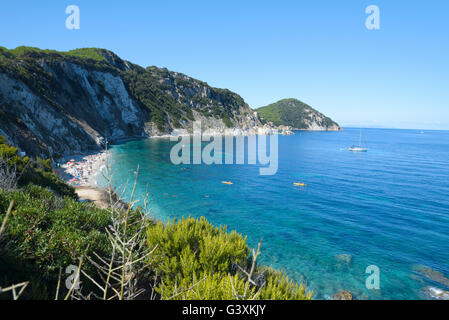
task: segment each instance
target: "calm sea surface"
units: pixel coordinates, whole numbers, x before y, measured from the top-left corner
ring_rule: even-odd
[[[258,165],[173,165],[170,160],[170,149],[175,143],[165,139],[153,139],[130,142],[112,147],[112,164],[115,186],[122,186],[128,181],[133,182],[135,169],[141,165],[136,195],[143,198],[148,184],[150,199],[151,215],[161,220],[190,215],[194,217],[204,216],[215,225],[223,224],[247,236],[249,245],[254,248],[263,237],[261,262],[284,271],[296,280],[305,282],[315,293],[316,298],[329,298],[340,289],[348,290],[358,299],[414,299],[427,298],[425,288],[430,286],[448,290],[438,272],[449,279],[449,131],[392,130],[388,129],[363,129],[363,141],[370,150],[366,153],[354,153],[346,151],[349,146],[358,142],[359,130],[347,128],[342,132],[297,132],[292,136],[279,136],[279,171],[273,176],[260,176]],[[380,290],[368,290],[365,285],[366,269],[370,265],[377,265],[380,271]],[[423,266],[431,268],[433,276],[427,277],[422,274]],[[305,182],[307,187],[293,187],[295,181]],[[233,185],[221,184],[222,180],[233,181]]]

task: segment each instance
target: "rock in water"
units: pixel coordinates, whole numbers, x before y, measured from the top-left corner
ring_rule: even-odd
[[[352,260],[352,256],[349,254],[337,254],[333,257],[335,257],[335,259],[341,262],[343,262],[349,264],[350,264]]]
[[[353,300],[353,296],[352,296],[351,292],[345,290],[341,290],[333,296],[332,300]]]
[[[415,268],[416,272],[425,277],[446,287],[449,287],[449,279],[442,274],[442,273],[431,268],[426,266],[420,265],[416,267]]]

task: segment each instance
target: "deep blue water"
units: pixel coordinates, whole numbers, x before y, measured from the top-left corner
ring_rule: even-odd
[[[141,166],[136,194],[141,197],[149,185],[151,214],[161,220],[190,215],[194,217],[204,216],[215,225],[223,224],[247,236],[249,245],[254,248],[263,237],[261,262],[284,271],[296,280],[305,282],[315,293],[317,298],[329,298],[340,289],[350,290],[358,299],[418,299],[427,298],[422,289],[428,285],[446,289],[443,285],[433,282],[416,272],[417,266],[427,266],[449,277],[449,131],[363,129],[363,136],[369,151],[365,153],[350,153],[346,147],[358,142],[359,130],[347,128],[342,132],[297,132],[292,136],[279,136],[279,170],[275,176],[260,176],[258,165],[173,165],[170,160],[170,149],[175,143],[165,139],[153,139],[130,142],[112,147],[112,162],[115,186],[123,185],[128,179],[132,183],[137,164]],[[380,290],[368,290],[365,286],[367,265],[377,265],[380,270]],[[307,183],[306,187],[293,187],[295,180]],[[343,261],[335,255],[350,255],[351,261]],[[221,184],[222,180],[233,181],[233,185]]]

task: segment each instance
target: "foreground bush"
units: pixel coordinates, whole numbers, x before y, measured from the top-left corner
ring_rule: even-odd
[[[70,265],[78,265],[78,260],[89,246],[88,254],[95,252],[105,257],[111,250],[105,231],[110,222],[110,214],[106,211],[87,204],[78,202],[68,197],[62,198],[56,195],[48,189],[37,186],[30,185],[20,191],[5,191],[0,189],[0,220],[2,222],[11,200],[16,201],[8,221],[6,228],[0,239],[0,286],[6,286],[15,283],[31,280],[31,289],[24,291],[24,298],[53,299],[60,269],[65,273],[65,268]],[[87,272],[95,273],[92,267],[86,266]]]
[[[76,199],[76,194],[73,187],[68,185],[61,179],[57,175],[54,170],[50,159],[43,160],[39,158],[33,159],[26,157],[21,157],[18,153],[18,149],[9,145],[4,137],[0,135],[0,176],[2,179],[0,182],[0,188],[13,189],[17,187],[23,187],[31,183],[52,189],[53,191],[62,196],[69,196]],[[5,185],[3,184],[7,181],[9,182]]]
[[[250,251],[246,243],[246,239],[234,231],[227,233],[225,227],[214,228],[203,216],[198,220],[189,217],[176,220],[165,225],[161,223],[149,226],[147,230],[147,239],[149,247],[157,247],[152,257],[151,266],[161,278],[160,282],[156,289],[163,299],[307,299],[311,299],[311,293],[307,293],[303,285],[299,286],[281,273],[268,268],[257,267],[253,258],[249,256]],[[255,267],[251,274],[253,263]]]

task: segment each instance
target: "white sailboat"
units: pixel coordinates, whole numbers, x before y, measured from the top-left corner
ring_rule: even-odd
[[[348,151],[357,152],[367,152],[368,150],[368,149],[361,146],[362,135],[362,131],[360,127],[360,132],[359,143],[358,145],[354,145],[349,148],[348,147]]]

